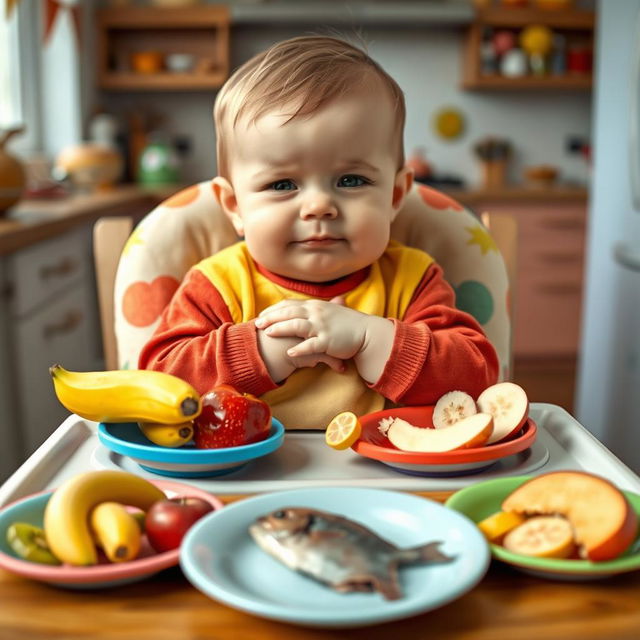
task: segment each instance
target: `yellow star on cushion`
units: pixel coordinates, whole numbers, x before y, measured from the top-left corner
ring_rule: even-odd
[[[467,243],[469,245],[477,244],[480,248],[483,256],[488,252],[493,251],[499,253],[498,249],[493,239],[490,235],[487,230],[480,226],[476,226],[474,227],[465,227],[465,230],[469,232],[471,236]]]
[[[140,227],[136,227],[128,239],[123,249],[122,254],[123,256],[128,254],[131,249],[135,246],[142,245],[144,244],[144,240],[143,240]]]

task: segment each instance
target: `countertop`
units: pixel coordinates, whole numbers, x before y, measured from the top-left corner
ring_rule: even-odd
[[[94,222],[102,216],[129,215],[140,215],[152,210],[157,204],[180,189],[181,185],[170,185],[146,188],[138,185],[120,185],[112,189],[88,194],[80,193],[53,199],[41,199],[23,200],[0,219],[0,255],[5,255],[54,236],[59,235],[78,225]]]
[[[143,215],[163,200],[181,189],[183,185],[169,185],[154,187],[143,187],[139,185],[119,185],[110,190],[86,194],[76,194],[52,200],[23,200],[0,219],[0,255],[6,255],[30,245],[63,233],[78,225],[94,222],[102,216],[129,215]],[[547,189],[537,189],[513,186],[502,189],[440,189],[468,206],[497,202],[532,203],[573,202],[586,204],[588,193],[585,188],[559,186]]]

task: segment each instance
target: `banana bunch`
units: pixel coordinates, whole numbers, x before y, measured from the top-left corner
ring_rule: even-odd
[[[179,424],[164,424],[148,422],[139,422],[138,426],[147,439],[157,445],[165,447],[174,448],[184,445],[192,439],[194,430],[192,422],[186,422]]]
[[[97,563],[96,539],[111,561],[117,562],[129,560],[135,557],[140,547],[141,528],[135,517],[123,505],[129,505],[146,511],[154,502],[167,498],[162,491],[144,478],[122,471],[101,470],[82,473],[67,480],[53,493],[45,508],[44,517],[44,529],[47,545],[56,558],[63,562],[76,566],[89,566]]]
[[[197,417],[201,411],[201,402],[199,394],[191,385],[177,377],[165,373],[148,370],[121,370],[90,372],[80,372],[68,371],[59,365],[55,365],[50,368],[56,394],[62,405],[70,411],[86,419],[98,422],[149,422],[167,425],[180,425]]]

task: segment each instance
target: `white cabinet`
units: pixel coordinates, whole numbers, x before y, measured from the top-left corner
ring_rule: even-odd
[[[15,463],[12,469],[3,468],[12,461],[0,459],[0,476],[5,477],[40,445],[69,413],[56,399],[48,368],[56,362],[71,370],[94,370],[103,368],[92,259],[91,226],[86,225],[6,256],[4,260],[4,284],[3,333],[5,354],[2,380],[11,391],[14,418],[11,425],[2,420],[3,432],[12,429]]]

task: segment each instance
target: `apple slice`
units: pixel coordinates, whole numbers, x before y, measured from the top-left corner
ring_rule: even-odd
[[[489,387],[478,396],[477,405],[480,412],[492,414],[494,421],[494,431],[486,444],[492,444],[509,438],[517,433],[522,427],[528,418],[529,404],[526,393],[519,385],[509,382],[502,382]]]
[[[433,453],[438,453],[484,445],[493,430],[493,420],[490,414],[477,413],[461,420],[453,425],[443,429],[435,429],[423,427],[416,427],[401,419],[396,418],[390,425],[386,433],[390,442],[399,449],[406,451]]]
[[[626,550],[636,537],[638,526],[638,517],[621,491],[606,479],[586,472],[578,471],[559,471],[546,473],[526,482],[506,497],[502,504],[503,511],[513,511],[517,513],[529,515],[546,514],[558,514],[567,518],[573,527],[575,540],[581,547],[581,554],[593,561],[603,561],[615,558]]]
[[[470,395],[462,391],[451,391],[440,397],[434,408],[432,419],[435,428],[443,428],[451,426],[462,419],[477,413],[476,403]]]

